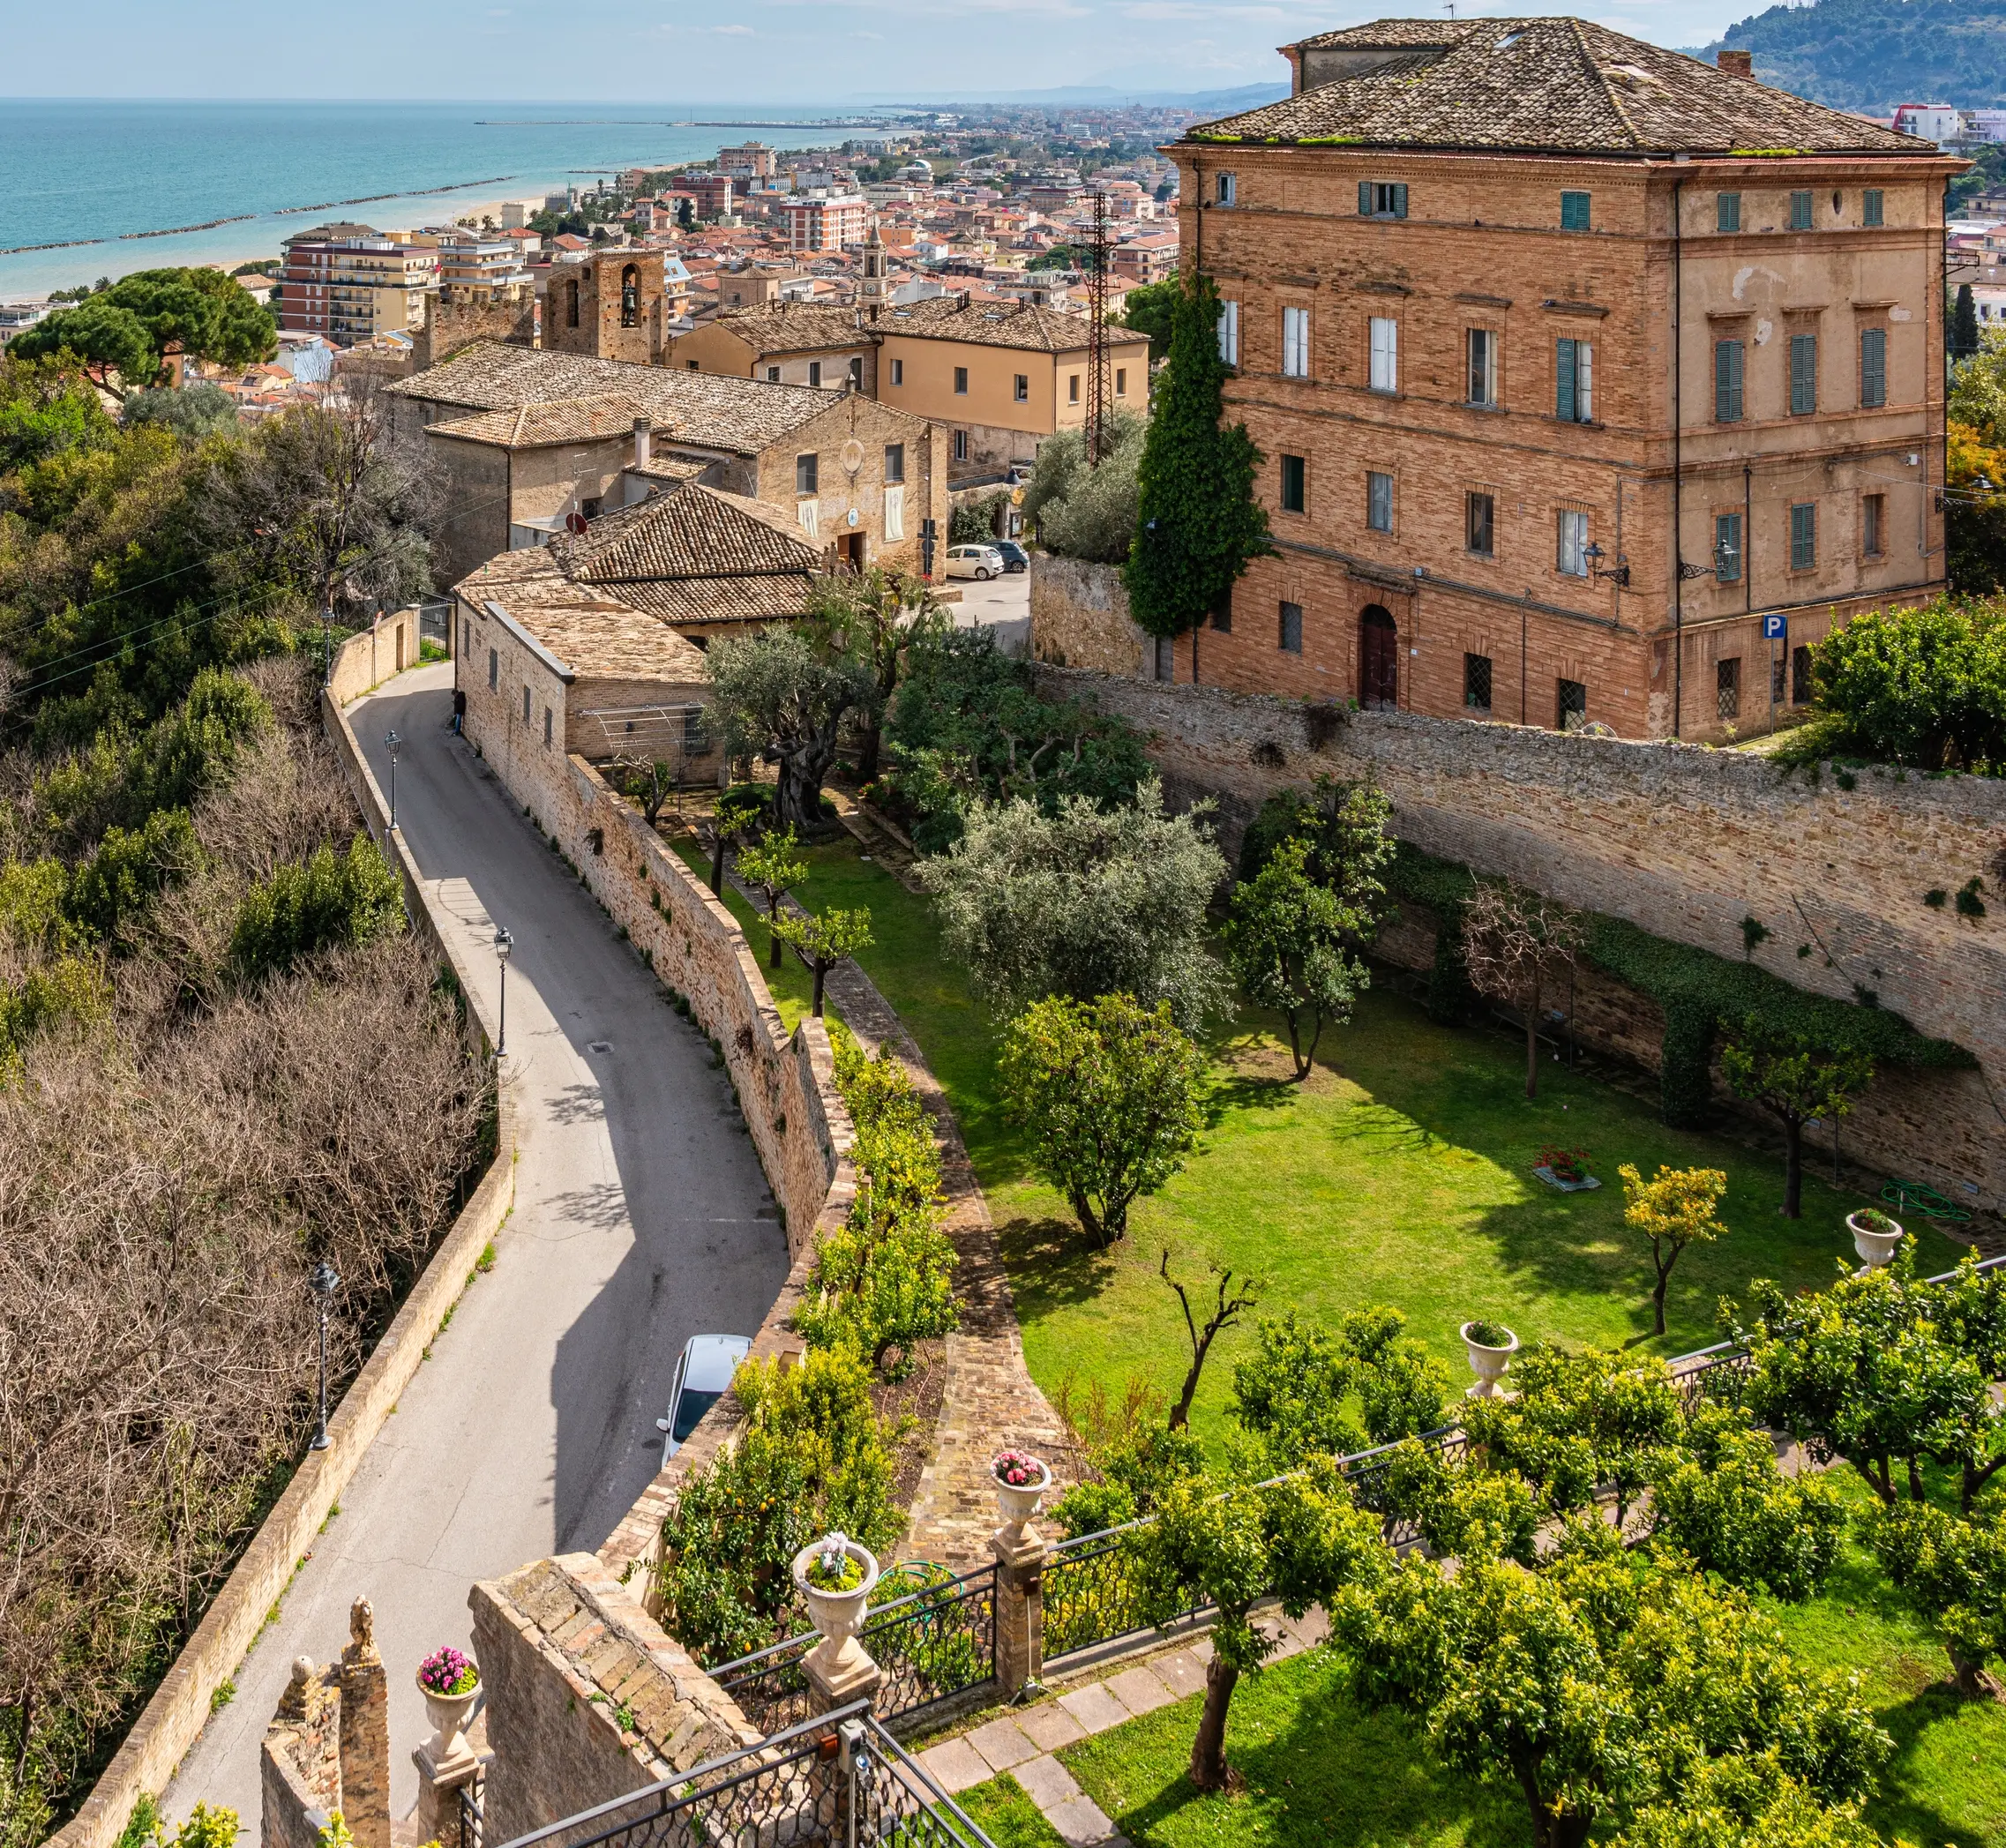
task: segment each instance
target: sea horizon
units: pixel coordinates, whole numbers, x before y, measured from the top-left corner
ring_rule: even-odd
[[[0,300],[22,300],[142,269],[183,265],[237,265],[278,255],[281,239],[333,213],[390,230],[446,222],[505,198],[539,197],[632,167],[664,167],[712,156],[719,146],[750,137],[787,149],[836,145],[864,131],[865,106],[715,102],[550,104],[509,99],[463,101],[0,98],[0,170],[10,175],[0,216]]]

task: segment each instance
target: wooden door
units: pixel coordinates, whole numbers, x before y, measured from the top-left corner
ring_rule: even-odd
[[[1359,632],[1359,704],[1366,709],[1391,709],[1397,707],[1399,660],[1397,631],[1394,617],[1382,605],[1368,605],[1361,614]]]

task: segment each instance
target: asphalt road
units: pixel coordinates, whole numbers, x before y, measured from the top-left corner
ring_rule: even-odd
[[[952,580],[951,587],[962,593],[962,602],[948,607],[956,627],[989,627],[995,632],[998,646],[1006,652],[1028,653],[1029,647],[1029,572],[1010,574],[984,582],[968,578]],[[1029,569],[1037,569],[1035,557]]]
[[[297,1655],[330,1661],[347,1641],[349,1601],[367,1594],[389,1673],[393,1814],[406,1814],[417,1799],[411,1751],[427,1733],[415,1671],[438,1644],[470,1645],[469,1585],[550,1553],[597,1549],[655,1472],[674,1361],[692,1333],[755,1331],[786,1275],[785,1239],[751,1142],[705,1039],[671,1009],[653,978],[470,749],[450,737],[450,662],[409,670],[349,714],[387,790],[386,730],[400,734],[396,816],[427,879],[440,879],[472,968],[494,982],[493,921],[507,923],[516,940],[506,983],[507,1066],[521,1108],[516,1201],[490,1272],[476,1279],[366,1458],[269,1627],[236,1675],[236,1692],[185,1759],[163,1805],[177,1819],[199,1800],[230,1806],[256,1839],[260,1739]]]

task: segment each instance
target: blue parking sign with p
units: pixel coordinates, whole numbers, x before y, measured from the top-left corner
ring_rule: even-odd
[[[1781,614],[1769,614],[1763,617],[1762,639],[1769,640],[1787,640],[1787,617]]]

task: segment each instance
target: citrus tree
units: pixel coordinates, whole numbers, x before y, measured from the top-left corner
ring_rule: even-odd
[[[1689,1244],[1714,1242],[1725,1230],[1714,1211],[1727,1186],[1724,1171],[1700,1168],[1677,1170],[1663,1165],[1648,1183],[1634,1165],[1626,1163],[1618,1169],[1626,1193],[1625,1224],[1650,1244],[1656,1277],[1652,1296],[1656,1335],[1665,1334],[1665,1304],[1670,1276],[1680,1254]]]
[[[1850,1111],[1852,1099],[1873,1077],[1873,1062],[1864,1052],[1816,1044],[1806,1037],[1769,1025],[1752,1014],[1740,1022],[1721,1052],[1721,1071],[1733,1094],[1766,1109],[1783,1127],[1785,1142],[1785,1184],[1782,1214],[1794,1220],[1801,1216],[1802,1127],[1812,1119],[1835,1120]]]
[[[782,967],[783,939],[779,931],[780,906],[789,889],[808,875],[808,864],[799,852],[796,829],[791,826],[769,833],[739,850],[735,867],[740,880],[758,891],[766,903],[769,925],[769,967],[777,969]]]
[[[1233,893],[1225,935],[1229,961],[1248,1001],[1282,1014],[1287,1028],[1296,1082],[1307,1080],[1325,1028],[1349,1021],[1358,991],[1370,984],[1369,970],[1346,946],[1369,928],[1369,919],[1345,904],[1335,891],[1308,876],[1309,842],[1293,838],[1282,843],[1253,880],[1239,885]]]

